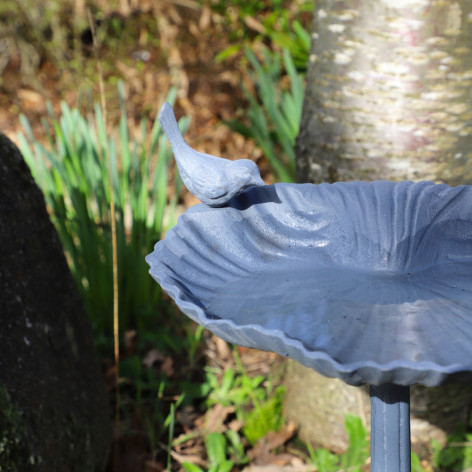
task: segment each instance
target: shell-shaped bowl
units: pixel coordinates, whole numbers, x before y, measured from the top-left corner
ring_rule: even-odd
[[[401,385],[422,384],[435,387],[447,380],[469,378],[472,370],[472,186],[452,188],[444,184],[378,181],[325,184],[278,184],[248,189],[224,208],[210,208],[202,204],[189,209],[147,258],[151,274],[187,316],[231,343],[275,352],[294,359],[326,376],[339,378],[351,385],[393,383]]]

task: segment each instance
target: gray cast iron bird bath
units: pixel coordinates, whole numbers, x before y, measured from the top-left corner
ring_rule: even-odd
[[[147,258],[151,274],[187,316],[229,342],[281,354],[290,357],[328,377],[336,377],[352,385],[369,384],[372,410],[371,471],[410,471],[409,385],[417,383],[434,387],[446,381],[470,379],[472,366],[472,186],[452,188],[444,184],[382,181],[326,184],[284,184],[264,185],[255,167],[197,153],[186,144],[179,132],[171,107],[165,104],[159,118],[172,146],[184,182],[206,203],[190,208]]]

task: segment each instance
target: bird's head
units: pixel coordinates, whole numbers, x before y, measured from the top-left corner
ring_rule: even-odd
[[[192,193],[205,204],[212,207],[222,207],[232,198],[236,196],[248,187],[266,185],[260,176],[258,167],[253,161],[245,159],[233,161],[195,151],[187,144],[182,136],[172,109],[169,104],[164,104],[159,115],[159,120],[171,144],[183,182]]]
[[[240,186],[242,190],[249,187],[254,186],[261,186],[265,185],[265,183],[260,176],[260,172],[256,164],[252,161],[248,159],[242,159],[240,160],[232,161],[232,177],[234,180],[235,184]]]

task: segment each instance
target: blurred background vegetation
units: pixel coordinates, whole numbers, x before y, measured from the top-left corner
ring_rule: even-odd
[[[18,144],[39,186],[43,190],[51,217],[61,237],[66,256],[89,315],[112,403],[119,388],[120,423],[116,425],[114,445],[119,455],[110,455],[109,471],[149,471],[173,470],[227,472],[255,465],[273,465],[321,471],[369,470],[368,437],[359,418],[346,417],[346,427],[350,440],[349,450],[340,455],[302,443],[283,417],[282,364],[277,355],[229,346],[184,318],[151,278],[143,258],[186,208],[197,202],[182,185],[168,144],[155,117],[164,100],[172,102],[188,141],[194,148],[218,156],[253,159],[258,163],[266,183],[295,180],[294,145],[302,108],[305,74],[309,51],[313,0],[13,0],[0,3],[0,128]],[[120,358],[117,366],[113,354],[113,299],[111,223],[111,198],[116,208],[118,263]],[[414,455],[413,470],[432,470],[441,466],[452,470],[459,459],[462,467],[469,438],[463,430],[452,442],[459,444],[421,461]],[[109,168],[112,176],[113,196],[107,184]],[[105,88],[100,92],[99,65]]]

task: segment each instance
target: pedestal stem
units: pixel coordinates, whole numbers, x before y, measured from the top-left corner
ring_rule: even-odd
[[[370,386],[371,410],[371,472],[410,472],[411,462],[410,423],[410,396],[409,387],[390,384],[376,386]]]

